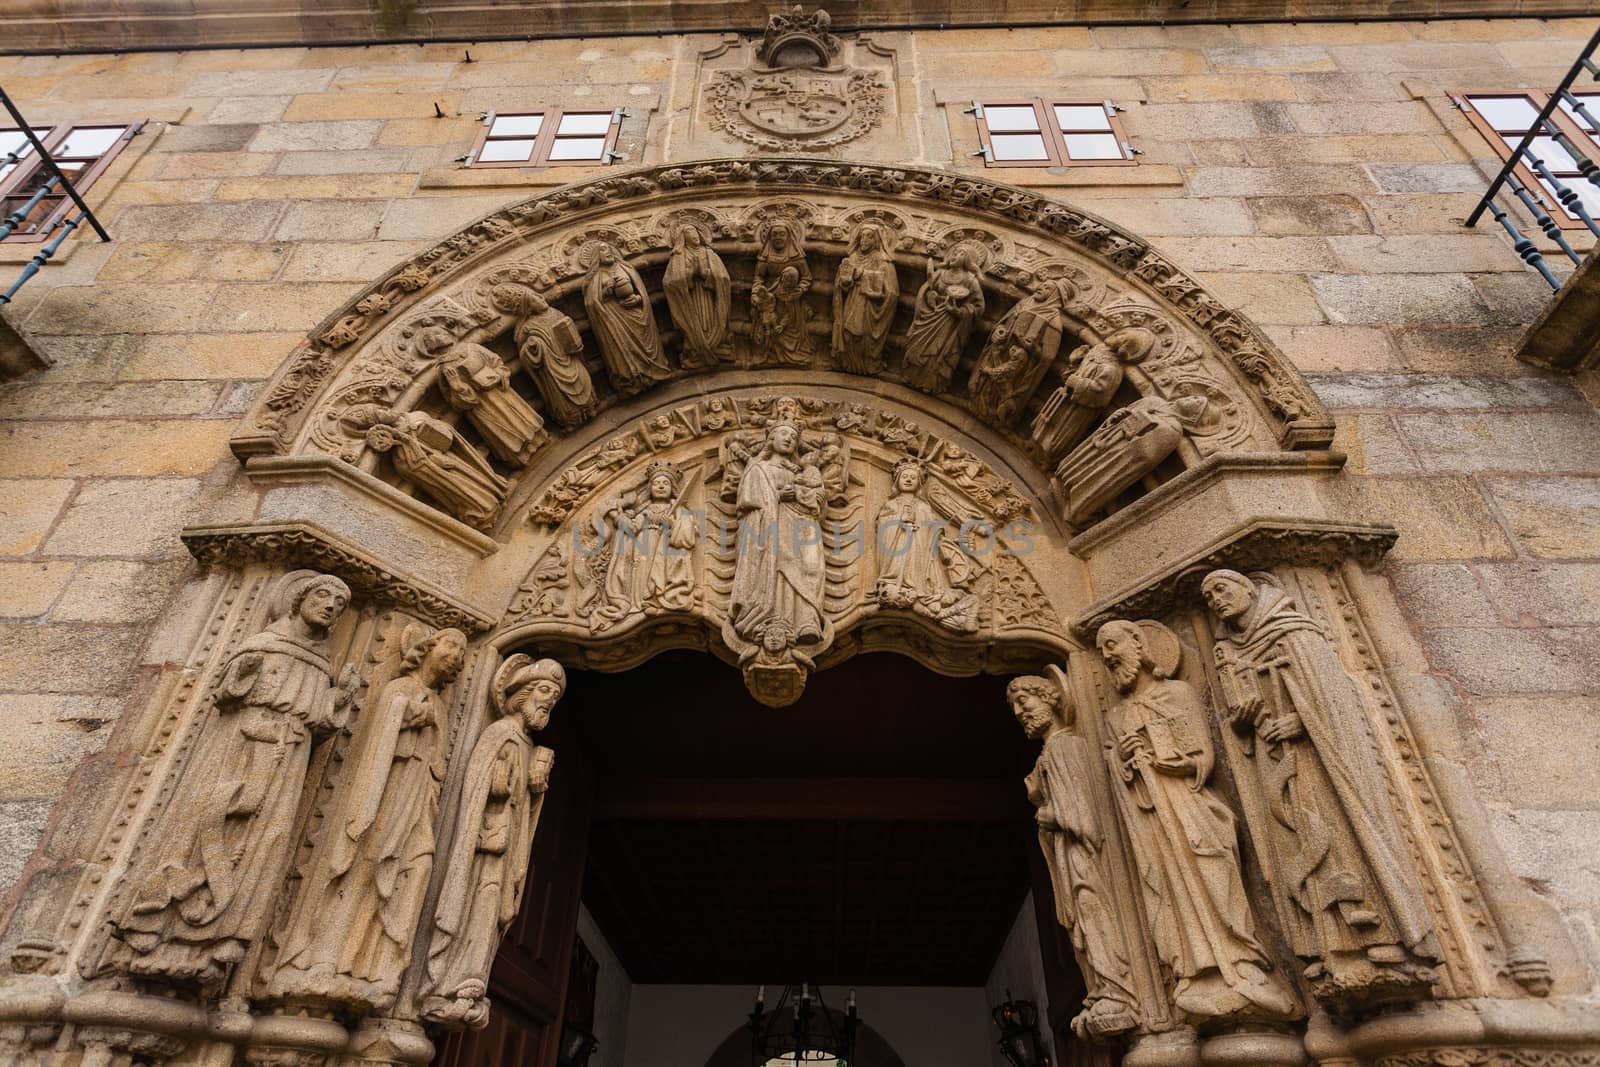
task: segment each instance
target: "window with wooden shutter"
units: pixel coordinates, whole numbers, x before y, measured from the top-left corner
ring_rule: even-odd
[[[980,153],[990,167],[1031,167],[1133,165],[1136,152],[1128,142],[1117,115],[1117,108],[1108,101],[1046,101],[1040,98],[975,102],[970,112],[976,117],[981,145]]]
[[[472,167],[507,167],[605,165],[616,160],[615,146],[624,112],[620,108],[606,111],[548,109],[541,112],[510,114],[489,113],[484,119],[484,129],[467,161]]]

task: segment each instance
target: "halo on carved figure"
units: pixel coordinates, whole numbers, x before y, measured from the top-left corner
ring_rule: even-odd
[[[974,227],[954,227],[942,231],[929,242],[929,254],[942,262],[950,253],[958,248],[969,251],[974,255],[975,266],[980,275],[988,272],[991,266],[1006,257],[1006,241],[986,230]]]
[[[835,231],[839,240],[845,243],[847,253],[855,250],[855,240],[862,227],[869,225],[877,227],[884,240],[883,249],[891,255],[898,250],[912,230],[911,222],[898,212],[878,207],[869,207],[848,212],[839,217],[836,223],[829,228]]]
[[[1152,376],[1162,393],[1178,407],[1185,431],[1204,454],[1240,447],[1249,439],[1249,423],[1240,401],[1215,382],[1196,374],[1164,374],[1159,371]],[[1202,402],[1198,408],[1184,405],[1184,400],[1197,400]]]
[[[726,227],[721,218],[714,212],[697,208],[680,208],[663,214],[655,220],[652,228],[655,235],[665,247],[678,248],[686,228],[692,228],[698,231],[704,244],[710,246]]]
[[[1102,333],[1108,344],[1114,336],[1121,334],[1126,336],[1134,346],[1131,350],[1119,353],[1124,362],[1144,363],[1153,366],[1169,362],[1174,354],[1180,350],[1180,338],[1171,319],[1156,309],[1140,304],[1123,303],[1105,308],[1101,308],[1090,318],[1090,324]]]
[[[1066,281],[1073,287],[1074,295],[1067,306],[1068,314],[1080,320],[1086,320],[1107,299],[1108,287],[1104,281],[1095,277],[1079,265],[1059,260],[1048,260],[1028,266],[1014,284],[1029,291],[1040,281]]]
[[[1183,646],[1176,634],[1164,624],[1156,620],[1144,619],[1133,623],[1142,634],[1145,651],[1152,666],[1152,672],[1159,678],[1171,678],[1177,676],[1182,662]]]

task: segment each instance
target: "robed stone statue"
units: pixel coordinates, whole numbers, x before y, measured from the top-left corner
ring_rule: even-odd
[[[1029,799],[1035,808],[1039,842],[1051,877],[1058,921],[1069,932],[1087,987],[1084,1009],[1071,1024],[1080,1038],[1105,1038],[1126,1032],[1140,1023],[1126,937],[1117,902],[1119,889],[1108,864],[1106,827],[1092,783],[1103,775],[1101,756],[1089,740],[1075,732],[1076,715],[1063,672],[1052,666],[1049,677],[1025,676],[1011,680],[1006,695],[1027,736],[1043,743],[1033,771],[1024,779]]]
[[[1097,635],[1098,649],[1123,699],[1107,714],[1108,753],[1125,825],[1138,867],[1149,927],[1158,954],[1174,980],[1173,1006],[1192,1019],[1247,1016],[1285,1017],[1296,1011],[1295,999],[1273,970],[1254,932],[1255,922],[1243,884],[1234,816],[1209,784],[1215,762],[1202,699],[1197,689],[1176,677],[1182,648],[1175,634],[1156,621],[1104,623]]]
[[[718,362],[728,327],[731,304],[731,281],[725,265],[697,224],[684,224],[677,228],[662,284],[673,321],[682,334],[683,346],[680,362],[686,369],[712,368]]]
[[[852,234],[849,250],[840,262],[834,285],[832,351],[839,369],[858,374],[877,374],[882,368],[882,353],[897,306],[899,291],[898,279],[883,227],[875,223],[865,223]]]
[[[591,263],[584,289],[584,301],[592,331],[613,384],[620,393],[630,396],[672,376],[672,369],[663,350],[648,292],[638,271],[621,259],[613,245],[602,243],[586,252]]]
[[[1206,575],[1201,592],[1219,621],[1214,651],[1224,705],[1223,718],[1237,738],[1238,780],[1247,816],[1291,950],[1306,963],[1305,975],[1315,995],[1337,1009],[1427,996],[1438,955],[1431,919],[1405,853],[1365,703],[1325,632],[1280,588],[1227,569]]]
[[[127,897],[110,922],[111,939],[101,969],[217,989],[270,922],[272,901],[289,868],[294,843],[292,833],[315,735],[337,731],[359,680],[348,666],[335,686],[325,640],[349,603],[350,589],[337,577],[300,569],[282,576],[271,595],[270,626],[244,642],[229,658],[212,694],[214,714],[206,721],[186,770],[131,873]]]
[[[402,633],[399,672],[362,711],[327,805],[273,961],[263,994],[267,999],[331,1002],[361,1011],[383,1012],[394,1006],[403,973],[410,962],[413,936],[433,867],[435,833],[448,733],[448,709],[439,691],[455,679],[464,665],[466,640],[462,631],[411,624]]]
[[[476,740],[463,781],[453,840],[445,865],[445,876],[435,909],[421,1008],[423,1017],[437,1023],[481,1028],[489,1014],[488,978],[501,939],[518,913],[529,865],[529,857],[554,759],[552,750],[534,745],[529,736],[543,730],[566,685],[565,671],[557,661],[514,654],[497,670],[492,686],[492,706],[497,718]]]

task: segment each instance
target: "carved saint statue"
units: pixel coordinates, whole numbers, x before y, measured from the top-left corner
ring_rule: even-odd
[[[1337,1009],[1426,996],[1437,957],[1430,917],[1404,851],[1364,700],[1323,630],[1283,590],[1227,569],[1206,575],[1201,592],[1219,621],[1215,657],[1225,709],[1223,719],[1238,738],[1238,780],[1247,816],[1290,948],[1307,964],[1305,976],[1314,994]]]
[[[1137,996],[1117,900],[1119,895],[1106,859],[1106,836],[1092,782],[1103,774],[1101,757],[1089,740],[1075,732],[1076,711],[1060,668],[1051,667],[1051,677],[1025,676],[1011,680],[1006,695],[1028,738],[1044,743],[1034,769],[1024,781],[1035,810],[1040,846],[1050,872],[1059,923],[1069,932],[1088,988],[1083,1011],[1073,1020],[1073,1031],[1082,1039],[1101,1039],[1125,1032],[1139,1024]]]
[[[291,836],[315,734],[338,730],[359,680],[348,666],[335,687],[325,639],[349,603],[350,590],[339,578],[301,569],[283,575],[272,592],[270,626],[244,642],[228,661],[213,694],[214,715],[206,723],[184,775],[129,877],[130,895],[110,923],[112,938],[101,969],[217,988],[269,924],[271,903],[289,867],[294,843]]]
[[[817,452],[802,449],[802,430],[797,422],[781,418],[768,425],[760,449],[749,456],[736,485],[736,513],[739,521],[737,555],[728,619],[739,638],[773,652],[819,645],[829,628],[824,615],[825,567],[822,524],[827,493]]]
[[[728,325],[731,305],[731,283],[726,267],[697,224],[684,224],[677,228],[662,285],[673,321],[683,335],[683,351],[679,361],[686,368],[698,369],[714,366],[718,361]]]
[[[460,673],[465,660],[466,636],[454,628],[435,631],[414,622],[402,633],[399,672],[362,711],[328,802],[284,930],[276,936],[279,948],[262,994],[268,999],[331,1002],[366,1011],[383,1012],[394,1005],[433,867],[439,796],[444,774],[448,710],[439,692]]]
[[[534,745],[529,737],[543,730],[566,685],[565,671],[557,661],[518,654],[509,657],[496,673],[492,686],[492,707],[498,718],[479,735],[469,759],[442,886],[435,909],[421,1008],[423,1017],[435,1023],[482,1027],[489,1017],[488,978],[501,939],[518,912],[529,865],[530,853],[554,759],[551,749]]]
[[[547,414],[557,425],[570,430],[588,421],[599,408],[589,371],[584,363],[581,335],[572,319],[549,304],[542,295],[524,286],[507,284],[494,287],[491,297],[497,308],[517,318],[514,338],[520,360],[534,382]]]
[[[601,546],[587,573],[595,576],[594,591],[588,612],[591,631],[601,632],[632,616],[691,609],[694,601],[693,551],[700,537],[700,526],[695,514],[683,506],[686,477],[665,460],[649,463],[643,483],[601,506],[591,521]]]
[[[446,511],[474,528],[485,529],[493,524],[510,486],[469,443],[461,440],[450,425],[419,410],[402,413],[385,413],[389,417],[366,431],[367,445],[377,452],[392,452],[395,468],[401,476],[424,490]]]
[[[1054,462],[1075,446],[1090,430],[1111,402],[1125,378],[1124,364],[1142,361],[1153,340],[1147,330],[1131,328],[1115,332],[1103,342],[1080,347],[1071,354],[1062,383],[1045,402],[1032,425],[1033,440],[1047,463]]]
[[[1254,921],[1242,881],[1234,817],[1209,784],[1215,760],[1200,693],[1175,677],[1182,653],[1178,637],[1160,623],[1117,621],[1105,623],[1096,635],[1099,651],[1123,699],[1107,714],[1108,751],[1119,804],[1138,868],[1148,919],[1157,952],[1174,979],[1173,1004],[1192,1019],[1247,1015],[1287,1016],[1296,1010],[1295,999],[1275,974],[1254,934]]]
[[[1068,522],[1079,526],[1113,502],[1125,490],[1137,482],[1178,449],[1187,428],[1202,417],[1207,403],[1204,397],[1192,394],[1173,402],[1151,394],[1112,412],[1098,428],[1057,466],[1056,474],[1067,500],[1066,517]]]
[[[975,588],[980,563],[961,537],[972,532],[972,525],[966,525],[958,504],[934,481],[930,480],[921,461],[904,458],[893,468],[893,492],[878,511],[874,528],[879,571],[873,596],[881,606],[910,610],[925,615],[958,632],[973,633],[978,629],[978,608]]]
[[[496,353],[476,343],[457,342],[449,330],[439,325],[424,328],[416,338],[419,351],[438,361],[441,390],[451,407],[465,415],[495,454],[505,461],[522,467],[548,439],[541,416],[509,385],[510,370]]]
[[[615,248],[609,244],[601,243],[591,250],[592,262],[584,289],[584,301],[591,328],[614,386],[624,395],[636,393],[657,382],[671,377],[673,372],[663,351],[648,293],[639,273],[620,258]]]
[[[764,224],[760,234],[761,246],[752,287],[752,343],[759,356],[784,364],[797,365],[806,363],[813,353],[804,298],[813,283],[804,247],[801,223],[791,219],[778,219]]]
[[[906,334],[903,374],[908,383],[924,392],[939,393],[948,388],[966,341],[985,306],[977,255],[972,249],[957,245],[937,264],[930,262],[927,280],[917,294],[913,321]]]
[[[969,398],[975,410],[987,418],[1006,425],[1014,421],[1057,357],[1066,323],[1067,308],[1077,292],[1071,282],[1061,279],[1041,281],[1003,317],[991,333],[969,381]]]
[[[841,262],[835,279],[832,347],[834,359],[841,370],[861,374],[877,374],[882,368],[882,352],[897,305],[899,290],[897,275],[883,227],[875,223],[865,223],[852,234],[849,250]]]

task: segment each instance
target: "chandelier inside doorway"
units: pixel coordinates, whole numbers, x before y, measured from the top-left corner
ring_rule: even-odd
[[[854,1062],[856,1033],[859,1026],[855,990],[851,990],[843,1013],[833,1012],[825,1003],[820,990],[807,983],[798,986],[786,985],[776,1003],[770,1010],[766,1007],[765,986],[759,987],[747,1024],[752,1036],[752,1067],[802,1067],[809,1064],[830,1067],[847,1067]]]

